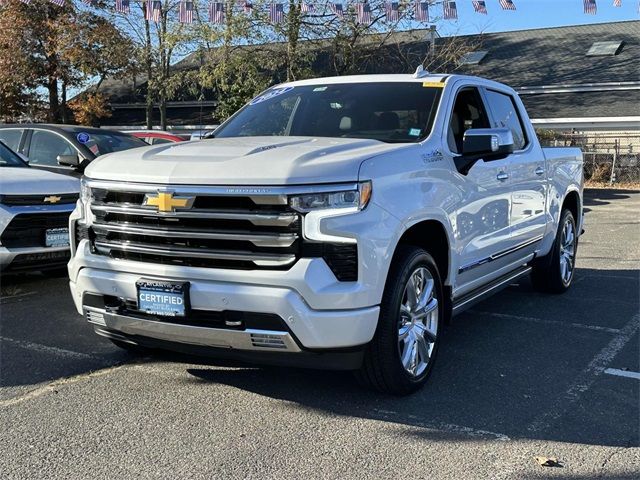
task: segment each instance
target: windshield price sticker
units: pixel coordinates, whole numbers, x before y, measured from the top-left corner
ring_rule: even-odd
[[[289,86],[288,87],[278,88],[269,91],[264,94],[257,97],[253,99],[250,103],[250,105],[254,105],[270,99],[290,91],[295,87]]]
[[[440,82],[423,82],[422,86],[425,87],[444,88],[444,83]]]

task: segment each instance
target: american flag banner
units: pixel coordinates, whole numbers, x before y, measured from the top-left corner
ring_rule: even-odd
[[[223,24],[225,21],[225,6],[223,2],[211,2],[208,9],[209,13],[209,22],[216,24]]]
[[[614,0],[613,2],[613,6],[616,7],[621,7],[622,5],[622,0]]]
[[[301,12],[304,13],[310,13],[315,12],[315,6],[314,4],[303,1],[300,7]]]
[[[89,6],[93,6],[97,4],[97,0],[82,0],[83,3]]]
[[[115,3],[115,8],[116,12],[125,14],[129,14],[130,12],[130,1],[128,0],[116,0]]]
[[[61,7],[65,5],[65,0],[49,0],[50,2],[55,4]]]
[[[244,13],[247,14],[251,14],[253,11],[253,5],[250,1],[244,0],[238,0],[237,4],[242,7]]]
[[[590,14],[595,15],[597,12],[597,7],[596,0],[584,0],[584,13],[586,14]]]
[[[425,1],[415,0],[414,15],[416,21],[428,23],[430,19],[429,18],[429,4]]]
[[[399,6],[398,2],[386,2],[385,5],[386,20],[390,22],[399,22]]]
[[[272,3],[269,7],[269,20],[272,24],[276,24],[284,22],[284,8],[283,4],[279,3]]]
[[[372,20],[371,11],[369,4],[365,2],[359,2],[355,4],[356,14],[356,19],[357,23],[364,24],[370,24]]]
[[[30,5],[31,4],[31,0],[19,0],[23,3],[27,5]]]
[[[145,16],[145,20],[150,21],[156,22],[156,23],[160,21],[161,13],[161,1],[157,0],[146,0]]]
[[[475,12],[482,14],[487,15],[488,11],[487,13],[486,2],[483,0],[474,0],[472,1]]]
[[[503,10],[516,10],[516,6],[513,1],[514,0],[500,0],[500,2],[499,2]]]
[[[178,19],[180,23],[190,24],[193,23],[194,11],[194,5],[192,1],[181,0],[179,6],[179,12]]]
[[[445,0],[443,3],[443,18],[449,20],[458,18],[457,11],[457,6],[455,1],[447,1]]]
[[[335,15],[340,18],[344,18],[344,9],[342,4],[338,3],[330,3],[329,7],[331,11]]]

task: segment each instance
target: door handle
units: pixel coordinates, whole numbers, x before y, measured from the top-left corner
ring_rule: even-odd
[[[543,167],[537,167],[534,173],[539,176],[544,174],[545,171]]]
[[[509,176],[506,172],[502,172],[502,171],[497,174],[497,180],[502,181],[508,180]]]

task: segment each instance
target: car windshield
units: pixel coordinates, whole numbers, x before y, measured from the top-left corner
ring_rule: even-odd
[[[355,83],[276,87],[268,90],[253,100],[215,131],[214,137],[277,136],[299,136],[361,138],[393,143],[400,142],[414,142],[429,135],[442,88],[427,85],[421,82],[389,82],[384,83]]]
[[[0,167],[27,167],[27,164],[16,154],[7,147],[0,141]]]
[[[113,131],[96,132],[95,130],[72,129],[74,130],[69,130],[76,138],[78,142],[86,146],[93,153],[97,156],[129,149],[147,146],[149,145],[141,139],[130,135]]]

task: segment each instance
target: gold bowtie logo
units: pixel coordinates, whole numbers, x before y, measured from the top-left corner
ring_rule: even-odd
[[[48,196],[43,199],[45,203],[49,203],[53,204],[59,202],[62,198],[59,196],[51,195],[53,196]]]
[[[159,212],[173,212],[177,208],[191,208],[196,197],[182,196],[174,196],[174,192],[159,192],[156,194],[146,194],[143,205],[148,206],[156,206]]]

